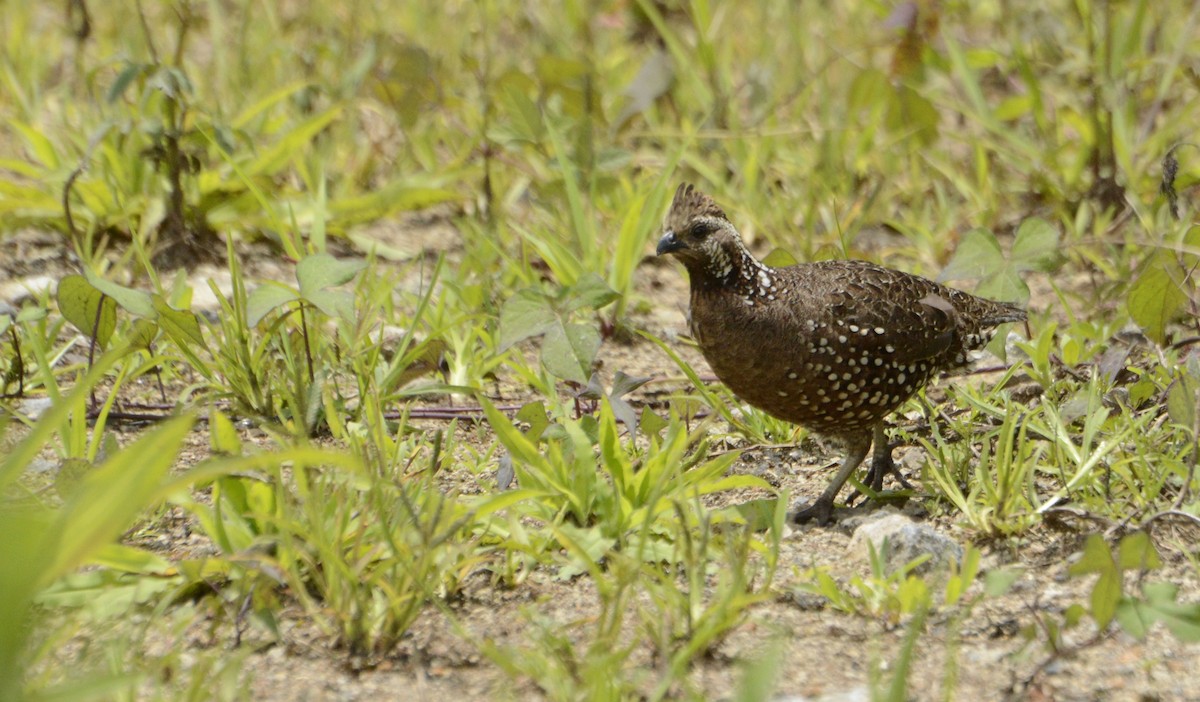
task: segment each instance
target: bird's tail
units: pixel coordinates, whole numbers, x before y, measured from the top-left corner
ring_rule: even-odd
[[[982,326],[995,326],[1000,324],[1025,321],[1027,317],[1027,313],[1023,306],[1016,303],[990,301],[991,307],[981,317]]]

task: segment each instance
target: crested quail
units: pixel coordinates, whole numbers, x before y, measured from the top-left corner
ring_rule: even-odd
[[[882,420],[941,371],[966,365],[969,351],[985,347],[999,324],[1026,320],[1026,313],[1017,305],[980,298],[923,278],[862,261],[829,261],[772,268],[753,258],[721,208],[712,199],[685,183],[675,193],[656,252],[675,256],[686,267],[691,284],[689,330],[718,378],[740,399],[771,415],[843,441],[847,453],[834,478],[814,504],[792,516],[797,523],[814,519],[822,525],[831,521],[835,496],[875,443],[872,462],[865,484],[881,490],[884,476],[891,473],[906,485],[893,463]]]

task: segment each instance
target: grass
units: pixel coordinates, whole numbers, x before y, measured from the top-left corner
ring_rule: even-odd
[[[0,312],[0,418],[7,455],[0,464],[0,526],[8,607],[0,621],[0,699],[240,698],[250,695],[256,653],[288,642],[290,626],[310,627],[330,655],[369,669],[396,659],[422,617],[439,616],[490,668],[551,699],[704,698],[703,671],[761,608],[789,591],[816,594],[841,614],[906,628],[893,676],[872,666],[872,692],[885,699],[907,698],[914,653],[937,616],[962,623],[982,598],[1000,598],[1011,583],[1000,569],[977,581],[974,561],[942,585],[876,566],[849,579],[817,566],[781,579],[788,489],[737,469],[739,454],[713,451],[713,442],[794,443],[799,433],[707,385],[650,311],[683,304],[647,284],[646,256],[675,183],[693,180],[720,200],[757,250],[803,259],[866,257],[1004,298],[1033,301],[1029,338],[1011,345],[1006,371],[987,383],[959,382],[924,399],[941,411],[899,425],[900,437],[924,455],[918,500],[969,540],[1015,544],[1066,517],[1110,538],[1087,546],[1074,576],[1099,578],[1078,610],[1033,616],[1049,658],[1073,645],[1061,634],[1084,620],[1144,637],[1150,620],[1193,642],[1199,614],[1161,582],[1122,589],[1123,573],[1156,570],[1156,546],[1117,538],[1196,519],[1200,368],[1191,352],[1196,326],[1195,152],[1181,147],[1200,115],[1191,47],[1200,13],[1180,14],[1153,3],[843,3],[510,3],[170,3],[20,3],[1,18],[0,237],[49,231],[78,258],[80,271]],[[514,642],[479,638],[455,608],[479,587],[519,593],[546,577],[588,588],[594,613],[568,625],[532,605],[524,612],[531,634]],[[766,699],[782,672],[770,646],[738,683],[743,699]],[[200,553],[141,544],[139,533],[172,542],[171,519],[182,519],[207,547]],[[454,234],[426,250],[408,241],[432,220]],[[684,378],[662,396],[635,377],[649,369]],[[228,271],[229,287],[187,276],[181,262]],[[161,647],[202,627],[221,648]],[[945,698],[961,683],[953,659],[945,665]],[[265,262],[284,262],[288,274],[257,280]],[[51,483],[30,468],[41,457],[58,469]],[[102,634],[68,666],[69,649]],[[400,227],[400,245],[380,233]]]

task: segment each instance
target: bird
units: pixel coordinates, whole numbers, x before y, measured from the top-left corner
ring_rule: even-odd
[[[971,352],[987,345],[999,324],[1026,321],[1027,313],[1019,304],[985,299],[912,274],[860,260],[833,260],[773,267],[760,262],[749,252],[736,228],[716,201],[686,182],[675,191],[655,253],[675,257],[687,271],[690,286],[689,331],[716,376],[740,400],[772,416],[841,441],[846,456],[826,489],[811,505],[790,515],[795,523],[830,524],[839,491],[875,445],[865,484],[878,492],[889,473],[908,486],[894,464],[883,420],[941,372],[967,366]]]

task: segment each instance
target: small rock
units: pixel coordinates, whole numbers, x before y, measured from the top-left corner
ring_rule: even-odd
[[[49,275],[33,275],[0,284],[0,301],[4,302],[7,308],[15,311],[24,302],[54,291],[57,286],[57,279]]]
[[[25,399],[18,403],[18,411],[29,419],[35,421],[41,417],[44,413],[50,409],[53,403],[50,398],[39,397]]]
[[[956,542],[927,524],[918,523],[907,517],[893,512],[864,521],[854,532],[848,549],[869,561],[870,543],[878,553],[883,551],[885,539],[888,547],[882,555],[887,572],[894,572],[920,556],[928,554],[932,557],[916,568],[915,573],[922,574],[944,570],[953,562],[962,562],[963,548]]]

